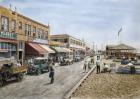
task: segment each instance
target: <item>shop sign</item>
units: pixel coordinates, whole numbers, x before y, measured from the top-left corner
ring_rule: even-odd
[[[3,31],[0,32],[0,37],[4,38],[15,39],[17,38],[17,34],[16,33],[12,33]]]

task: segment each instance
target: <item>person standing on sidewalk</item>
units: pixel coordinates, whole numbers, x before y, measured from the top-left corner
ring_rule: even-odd
[[[101,65],[99,57],[97,57],[96,66],[97,70],[97,74],[101,73],[100,72],[100,63]]]
[[[52,65],[50,68],[49,78],[51,79],[50,84],[53,84],[54,82],[54,69]]]
[[[83,66],[84,72],[86,72],[88,71],[88,61],[85,61],[84,64],[84,68]]]
[[[133,65],[131,61],[130,60],[128,64],[127,64],[130,68],[130,72],[131,74],[135,74],[136,70],[135,71],[135,66]]]

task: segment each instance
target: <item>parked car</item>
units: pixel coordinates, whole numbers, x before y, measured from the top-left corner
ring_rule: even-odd
[[[74,59],[75,62],[79,62],[81,60],[80,56],[75,56]]]
[[[73,64],[73,59],[65,58],[64,60],[60,62],[61,67],[62,66],[69,65]]]
[[[125,65],[129,63],[129,60],[127,59],[122,59],[121,62],[122,65]]]
[[[12,61],[10,60],[4,59],[6,60],[0,60],[0,87],[2,87],[5,83],[6,82],[13,80],[21,81],[23,78],[24,74],[27,70],[26,66],[24,65],[20,65],[22,64],[17,63],[17,60]]]
[[[29,63],[28,70],[27,69],[27,74],[34,74],[38,75],[43,73],[49,71],[48,59],[47,58],[39,57],[34,59],[33,59],[31,63]]]
[[[122,66],[124,67],[120,67],[117,69],[117,73],[126,74],[130,74],[130,66]],[[140,66],[135,66],[136,74],[140,74]]]

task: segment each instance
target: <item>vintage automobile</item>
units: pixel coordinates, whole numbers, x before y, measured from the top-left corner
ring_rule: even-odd
[[[129,62],[129,60],[127,59],[121,59],[121,64],[124,65],[128,64]]]
[[[73,59],[65,58],[64,60],[60,62],[60,66],[64,66],[73,64]]]
[[[74,61],[77,62],[79,62],[81,59],[81,57],[77,55],[77,56],[74,57]]]
[[[49,70],[48,59],[43,57],[39,57],[34,59],[33,59],[28,62],[28,67],[27,74],[34,74],[38,75],[44,73],[44,72],[48,72]]]
[[[20,65],[17,65],[17,61],[16,60],[6,59],[2,59],[4,60],[0,60],[0,88],[2,86],[7,82],[13,80],[21,81],[23,78],[23,74],[26,73],[27,69],[25,65],[24,66]]]
[[[130,74],[130,66],[122,66],[117,69],[117,73],[126,74]],[[140,66],[137,66],[133,65],[135,66],[136,74],[140,74]]]

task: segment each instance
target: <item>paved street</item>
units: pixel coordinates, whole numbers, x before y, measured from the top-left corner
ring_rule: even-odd
[[[25,76],[22,82],[14,82],[3,87],[0,91],[0,99],[62,99],[62,98],[73,86],[78,81],[86,74],[84,73],[83,72],[83,62],[80,62],[76,63],[72,64],[74,65],[66,66],[59,66],[55,67],[55,80],[54,84],[49,84],[50,80],[48,76],[48,73],[43,74],[38,76]]]

